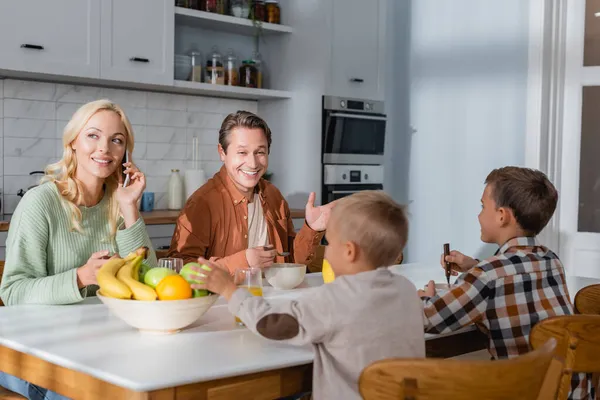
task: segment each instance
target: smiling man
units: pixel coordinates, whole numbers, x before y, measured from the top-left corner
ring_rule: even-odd
[[[220,128],[218,150],[223,166],[211,179],[190,196],[178,219],[168,256],[182,258],[185,262],[196,261],[198,257],[209,259],[232,273],[239,268],[270,266],[274,261],[309,264],[322,237],[334,203],[314,207],[315,193],[310,193],[306,208],[305,224],[296,235],[287,202],[277,188],[261,177],[267,172],[271,138],[271,132],[266,122],[256,115],[245,110],[227,115]],[[287,256],[277,255],[289,252]]]

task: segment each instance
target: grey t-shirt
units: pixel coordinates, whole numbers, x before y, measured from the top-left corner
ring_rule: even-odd
[[[386,268],[379,269],[348,276],[339,276],[334,282],[312,289],[300,298],[292,300],[274,299],[270,301],[261,297],[255,297],[243,289],[237,289],[229,303],[229,310],[241,319],[250,330],[266,338],[295,345],[312,344],[315,352],[313,368],[313,399],[360,399],[358,380],[363,369],[374,361],[395,357],[419,358],[425,356],[422,303],[417,295],[415,286],[403,276],[393,274]]]

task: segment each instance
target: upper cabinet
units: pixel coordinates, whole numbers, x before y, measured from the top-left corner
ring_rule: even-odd
[[[79,77],[99,77],[100,21],[100,3],[96,0],[31,0],[27,1],[0,1],[0,69],[51,74],[69,75]]]
[[[269,78],[265,64],[275,69],[282,63],[278,51],[268,51],[269,44],[284,45],[284,37],[293,34],[292,27],[271,23],[261,23],[245,18],[177,7],[174,0],[46,0],[10,1],[0,1],[0,76],[16,78],[30,78],[71,83],[126,87],[169,92],[254,100],[290,99],[292,93],[284,90],[286,82]],[[246,76],[246,85],[225,85],[220,82],[197,81],[197,77],[206,76],[208,68],[208,56],[217,45],[224,58],[213,67],[215,73],[224,77],[225,66],[234,65],[232,75]],[[258,43],[262,44],[261,53],[240,70],[243,60],[250,60]],[[232,58],[224,65],[230,49],[235,50],[237,65]],[[194,56],[194,67],[189,51],[200,49],[202,57]]]
[[[365,99],[384,100],[384,81],[386,0],[371,0],[367,2],[360,0],[332,0],[331,27],[332,33],[331,46],[331,59],[327,91],[329,95]]]
[[[173,84],[173,58],[174,0],[101,0],[101,62],[100,77],[104,79],[157,84]]]

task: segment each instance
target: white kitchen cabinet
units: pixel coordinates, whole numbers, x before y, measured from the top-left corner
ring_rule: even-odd
[[[173,84],[174,34],[174,0],[101,0],[101,62],[100,77],[105,79],[156,84]]]
[[[38,73],[55,74],[97,78],[99,74],[100,22],[100,3],[96,0],[30,0],[26,1],[0,1],[0,70],[22,71]]]
[[[384,100],[384,80],[386,0],[371,0],[367,2],[363,0],[332,0],[331,19],[331,56],[328,95],[365,99]]]

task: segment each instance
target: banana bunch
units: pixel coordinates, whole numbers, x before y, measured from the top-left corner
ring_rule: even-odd
[[[131,253],[125,258],[113,258],[107,261],[100,269],[97,274],[97,280],[103,295],[121,299],[130,299],[152,301],[157,299],[157,294],[154,289],[138,281],[139,271],[143,260],[146,256],[148,248],[143,247]]]

